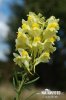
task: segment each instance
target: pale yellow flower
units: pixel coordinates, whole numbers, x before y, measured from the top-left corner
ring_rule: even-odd
[[[35,73],[35,66],[39,64],[40,62],[44,62],[45,63],[49,61],[50,57],[50,53],[49,52],[45,52],[41,54],[41,56],[36,59],[35,60],[34,71]]]
[[[16,41],[16,50],[18,51],[19,55],[18,54],[14,54],[16,55],[14,59],[15,63],[19,65],[21,67],[25,67],[30,74],[32,69],[35,73],[35,66],[42,62],[46,63],[47,62],[48,62],[50,58],[50,54],[54,52],[56,49],[56,47],[54,47],[54,42],[55,44],[56,40],[60,40],[59,35],[58,37],[56,33],[58,33],[59,27],[59,23],[58,25],[59,20],[57,19],[53,16],[52,16],[46,20],[45,21],[45,17],[41,16],[43,15],[41,14],[36,15],[35,13],[31,12],[29,12],[27,20],[28,21],[22,20],[22,27],[18,29],[18,33]]]
[[[14,62],[20,66],[21,68],[22,66],[22,65],[26,68],[29,73],[32,74],[30,71],[30,70],[29,66],[30,67],[29,63],[31,59],[29,56],[28,52],[23,49],[19,49],[18,52],[19,50],[20,55],[16,54],[17,53],[14,53],[15,59],[14,57]]]
[[[18,50],[20,48],[26,48],[26,44],[27,46],[29,44],[29,40],[27,36],[25,36],[27,35],[22,32],[21,33],[21,29],[20,31],[19,29],[16,41],[16,49]]]
[[[47,27],[48,28],[52,31],[59,28],[59,26],[57,22],[51,22],[53,23],[49,23]]]

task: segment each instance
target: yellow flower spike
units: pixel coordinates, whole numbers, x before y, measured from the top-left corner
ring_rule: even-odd
[[[40,14],[36,15],[36,14],[32,12],[28,12],[30,13],[26,16],[28,16],[27,21],[23,20],[22,21],[22,27],[18,29],[18,33],[16,41],[16,49],[19,53],[21,55],[16,54],[15,59],[14,58],[15,63],[22,67],[24,67],[25,67],[30,74],[33,74],[30,72],[35,72],[35,66],[42,62],[47,63],[49,61],[50,57],[50,53],[53,53],[56,49],[57,48],[53,46],[55,45],[53,45],[56,40],[59,40],[59,35],[58,37],[56,33],[58,33],[59,27],[59,23],[58,25],[59,20],[57,19],[53,16],[52,16],[46,20],[45,21],[45,17],[44,17]],[[25,72],[27,71],[24,68]],[[24,63],[24,66],[23,65]]]

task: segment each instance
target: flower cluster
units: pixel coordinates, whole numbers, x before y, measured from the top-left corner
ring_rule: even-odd
[[[58,35],[57,37],[57,35],[59,28],[59,23],[58,25],[59,19],[57,19],[53,16],[52,16],[48,19],[46,21],[45,17],[44,17],[39,13],[37,16],[35,13],[31,12],[29,12],[28,16],[27,14],[28,17],[26,22],[23,18],[22,22],[22,26],[18,29],[18,33],[16,41],[16,50],[17,50],[19,54],[15,53],[14,52],[15,59],[14,57],[14,62],[25,69],[27,69],[28,72],[31,73],[32,69],[35,73],[35,66],[39,64],[41,62],[48,62],[50,58],[50,54],[54,52],[56,50],[56,46],[55,48],[54,45],[55,41],[60,39]]]

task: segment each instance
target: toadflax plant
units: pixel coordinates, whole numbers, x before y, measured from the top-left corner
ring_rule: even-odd
[[[27,20],[26,22],[23,18],[22,22],[22,26],[18,29],[18,33],[16,41],[16,51],[18,51],[18,53],[14,53],[14,61],[19,67],[23,69],[22,71],[23,72],[19,74],[22,75],[22,80],[20,81],[17,77],[17,80],[16,80],[18,84],[17,87],[17,95],[16,99],[19,100],[19,97],[21,93],[22,89],[24,86],[37,80],[38,78],[35,79],[30,81],[29,78],[29,74],[32,75],[34,75],[35,71],[35,68],[39,63],[44,62],[44,63],[48,62],[50,58],[50,54],[52,54],[56,49],[56,47],[54,45],[57,39],[58,40],[60,39],[58,35],[57,37],[57,35],[59,28],[59,23],[58,25],[59,19],[57,19],[53,16],[52,16],[48,19],[46,21],[45,17],[44,17],[39,13],[38,15],[34,14],[36,13],[30,12],[29,13],[27,16]],[[13,80],[15,86],[15,77]]]

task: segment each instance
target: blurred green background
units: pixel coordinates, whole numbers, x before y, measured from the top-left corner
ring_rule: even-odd
[[[52,15],[56,16],[55,17],[60,19],[59,25],[60,23],[60,29],[58,35],[60,36],[61,40],[57,42],[56,43],[57,49],[51,57],[51,59],[49,63],[47,64],[42,64],[42,63],[38,66],[36,68],[37,73],[40,75],[40,79],[37,81],[35,85],[39,87],[49,88],[51,89],[55,89],[63,91],[66,91],[66,0],[10,0],[0,0],[0,83],[4,82],[8,82],[12,80],[12,76],[15,69],[18,69],[18,66],[16,67],[13,61],[13,53],[15,50],[15,40],[17,35],[18,27],[20,27],[22,23],[22,19],[27,19],[26,15],[30,12],[29,11],[35,12],[36,14],[41,13],[47,18],[48,18]]]

